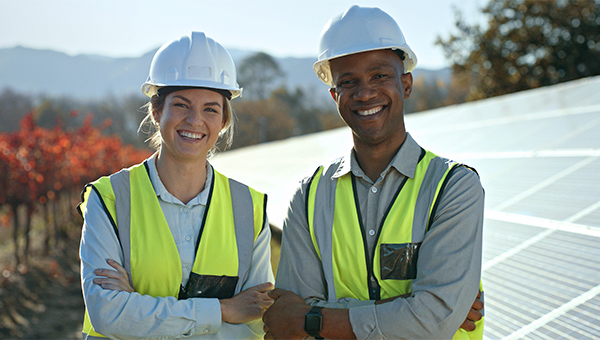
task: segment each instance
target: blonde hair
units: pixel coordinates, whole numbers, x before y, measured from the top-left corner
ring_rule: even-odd
[[[141,132],[150,136],[146,140],[151,148],[157,151],[159,151],[162,145],[162,139],[158,125],[153,115],[153,112],[161,112],[164,108],[166,96],[161,96],[155,95],[140,109],[147,114],[146,115],[138,127],[138,133]],[[223,96],[223,119],[224,125],[219,134],[219,138],[213,147],[208,151],[207,158],[209,159],[215,155],[218,151],[223,151],[231,147],[233,141],[234,127],[234,112],[230,104],[230,100]],[[218,145],[223,142],[226,143],[222,149]]]

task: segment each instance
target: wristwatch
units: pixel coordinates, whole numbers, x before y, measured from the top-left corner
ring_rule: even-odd
[[[321,309],[324,307],[313,306],[311,310],[305,315],[305,324],[304,328],[307,333],[311,336],[318,340],[324,339],[319,334],[322,330],[322,320]]]

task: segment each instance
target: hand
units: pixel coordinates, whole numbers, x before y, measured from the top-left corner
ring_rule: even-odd
[[[262,317],[266,309],[273,304],[273,300],[267,293],[274,287],[272,283],[266,282],[242,291],[233,297],[228,299],[220,299],[221,306],[222,320],[225,322],[233,324],[245,323]]]
[[[461,328],[467,331],[475,331],[476,327],[474,322],[480,320],[483,316],[480,311],[484,306],[483,301],[479,300],[481,296],[481,292],[479,292],[472,306],[470,311],[468,313],[467,317],[460,327]]]
[[[108,259],[107,262],[110,266],[117,270],[103,269],[96,269],[95,274],[103,277],[94,278],[93,282],[99,285],[104,289],[119,291],[134,292],[134,290],[130,284],[128,275],[126,269],[117,262],[111,259]]]
[[[312,307],[306,304],[304,300],[296,294],[290,291],[279,289],[275,289],[269,292],[269,296],[276,301],[272,305],[263,316],[265,339],[304,339],[307,335],[304,329],[304,319],[306,314]]]

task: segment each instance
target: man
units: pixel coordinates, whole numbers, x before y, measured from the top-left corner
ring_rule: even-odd
[[[418,59],[407,44],[397,23],[381,9],[354,7],[329,21],[322,32],[319,59],[314,67],[319,78],[331,87],[330,91],[341,117],[353,132],[353,149],[350,154],[318,169],[313,176],[303,181],[293,198],[284,224],[282,247],[275,289],[269,295],[276,300],[264,316],[266,338],[303,338],[309,335],[318,339],[323,338],[481,338],[483,329],[481,314],[482,302],[478,300],[480,286],[484,193],[475,170],[440,157],[421,148],[405,130],[403,110],[412,90],[412,72]],[[458,327],[474,330],[474,321],[478,327],[472,334]]]

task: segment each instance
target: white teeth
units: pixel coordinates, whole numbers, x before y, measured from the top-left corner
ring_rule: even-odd
[[[358,114],[362,116],[367,116],[375,114],[382,110],[383,107],[381,106],[368,110],[362,111],[357,111]]]
[[[202,134],[198,134],[189,132],[182,131],[178,133],[183,137],[194,139],[200,139],[204,136]]]

